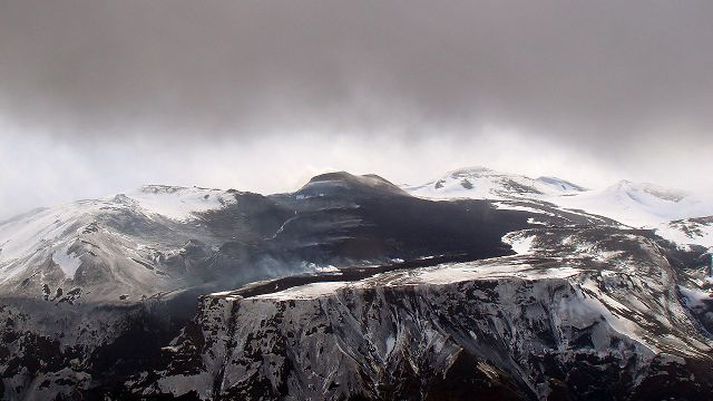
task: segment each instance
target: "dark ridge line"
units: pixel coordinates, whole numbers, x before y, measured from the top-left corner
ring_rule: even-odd
[[[319,282],[335,282],[340,281],[353,282],[361,280],[378,274],[401,269],[409,270],[424,267],[434,266],[446,263],[458,263],[469,262],[477,260],[482,260],[482,258],[475,258],[468,254],[459,254],[455,255],[441,255],[424,259],[418,259],[397,263],[365,267],[358,266],[354,267],[339,268],[339,272],[329,273],[306,274],[284,277],[257,284],[250,284],[228,293],[233,296],[238,295],[244,298],[249,298],[257,296],[279,292],[291,288]]]

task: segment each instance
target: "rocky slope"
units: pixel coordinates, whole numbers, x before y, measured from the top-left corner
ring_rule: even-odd
[[[5,399],[51,399],[57,396],[73,399],[88,394],[101,394],[138,370],[156,362],[162,344],[172,338],[193,313],[200,294],[232,288],[251,281],[347,266],[367,266],[439,256],[441,260],[474,260],[512,253],[500,238],[508,232],[529,226],[527,213],[497,209],[487,201],[433,202],[411,197],[387,181],[375,176],[356,177],[343,172],[316,177],[296,193],[267,196],[234,191],[158,186],[149,186],[136,192],[99,200],[85,200],[59,208],[38,210],[0,224],[0,301],[0,337],[0,371]]]
[[[635,210],[630,216],[666,215],[691,199],[652,187],[626,184],[607,191],[590,191],[561,179],[514,176],[480,168],[459,171],[421,188],[400,188],[377,176],[355,176],[342,172],[319,175],[294,193],[265,196],[229,190],[152,186],[106,199],[81,201],[58,208],[37,210],[0,223],[0,388],[5,399],[161,400],[165,399],[236,400],[452,400],[469,399],[556,400],[705,400],[711,392],[713,311],[707,251],[709,218],[689,216],[648,229],[634,228],[608,211]],[[595,202],[606,214],[579,206]]]
[[[514,233],[507,239],[523,252],[519,255],[413,269],[398,269],[351,281],[321,278],[274,292],[273,283],[204,296],[197,317],[163,351],[164,367],[136,377],[128,386],[137,395],[169,395],[204,400],[237,399],[290,400],[386,400],[393,399],[424,400],[489,399],[534,400],[620,400],[707,399],[713,389],[711,341],[698,320],[689,313],[676,287],[686,273],[651,233],[607,227],[542,227]]]

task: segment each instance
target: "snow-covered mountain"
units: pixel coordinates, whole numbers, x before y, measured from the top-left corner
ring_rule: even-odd
[[[356,176],[343,172],[318,175],[294,193],[262,195],[231,190],[152,186],[103,199],[78,201],[58,208],[38,209],[0,223],[0,392],[4,399],[215,400],[300,400],[469,399],[475,393],[487,399],[534,400],[624,400],[703,399],[713,392],[713,309],[705,248],[713,233],[708,204],[695,197],[645,184],[621,183],[602,190],[590,190],[554,177],[532,178],[479,168],[459,170],[423,186],[401,188],[376,175]]]
[[[403,187],[412,195],[428,199],[463,199],[522,200],[551,203],[564,210],[574,211],[579,210],[590,214],[603,216],[632,227],[655,229],[660,235],[683,246],[692,244],[713,247],[713,242],[707,233],[713,231],[710,216],[713,216],[713,196],[706,194],[693,194],[682,191],[668,189],[651,183],[636,183],[624,180],[602,189],[588,189],[565,180],[554,177],[531,178],[526,176],[499,172],[483,167],[476,167],[453,171],[436,180],[423,185]]]
[[[521,175],[504,173],[483,167],[473,167],[453,171],[436,180],[419,186],[407,187],[406,190],[413,195],[433,199],[449,199],[458,198],[481,199],[502,199],[544,197],[572,194],[583,192],[584,188],[561,179],[553,177],[540,177],[535,179]]]
[[[6,264],[45,251],[56,254],[57,248],[69,241],[76,240],[80,234],[76,227],[108,221],[110,217],[130,214],[143,216],[146,220],[170,220],[178,222],[186,222],[194,218],[196,214],[219,208],[236,203],[236,197],[231,193],[214,189],[177,187],[150,185],[135,191],[105,199],[83,200],[53,208],[37,209],[5,221],[0,222],[0,263]]]
[[[5,294],[27,295],[29,291],[41,291],[45,297],[69,291],[83,291],[82,298],[105,301],[147,296],[160,291],[172,290],[184,285],[179,278],[180,273],[170,269],[165,261],[176,258],[191,243],[206,247],[222,245],[222,238],[207,230],[200,216],[236,205],[239,194],[234,191],[224,191],[212,189],[159,186],[153,185],[105,199],[83,200],[54,208],[38,209],[0,223],[0,288]],[[53,294],[46,294],[49,286]],[[67,296],[56,295],[58,300]]]
[[[479,201],[435,203],[412,197],[378,176],[355,176],[342,172],[317,176],[295,193],[265,196],[231,190],[153,186],[103,199],[83,200],[55,208],[36,210],[0,223],[0,321],[11,322],[0,329],[4,341],[0,346],[0,367],[5,399],[52,399],[58,394],[68,398],[82,397],[93,381],[105,386],[126,370],[134,371],[155,358],[163,338],[181,327],[191,315],[201,294],[236,287],[252,281],[351,266],[358,268],[393,263],[400,260],[472,260],[504,255],[512,251],[500,239],[508,232],[530,226],[524,213],[496,209],[489,202]],[[48,343],[40,354],[29,351],[34,344]],[[114,354],[121,348],[122,358]]]
[[[713,215],[713,202],[702,197],[680,191],[671,190],[647,183],[635,183],[628,181],[621,181],[611,186],[600,190],[584,192],[576,196],[559,198],[552,200],[563,207],[581,209],[596,214],[604,215],[631,226],[653,228],[662,223],[689,217],[697,217]]]

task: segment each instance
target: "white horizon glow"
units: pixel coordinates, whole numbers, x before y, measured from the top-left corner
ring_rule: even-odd
[[[471,137],[465,134],[438,136],[434,133],[410,139],[397,130],[386,134],[343,132],[339,135],[322,132],[294,132],[290,135],[275,133],[252,135],[246,140],[232,139],[228,136],[201,141],[200,136],[181,136],[174,141],[133,134],[123,139],[63,139],[33,128],[14,126],[5,121],[0,126],[0,219],[37,207],[52,206],[80,199],[106,197],[151,184],[229,188],[266,194],[294,191],[314,176],[325,172],[343,170],[356,174],[377,174],[397,184],[419,185],[431,181],[452,170],[479,165],[503,172],[533,176],[556,176],[589,188],[601,188],[622,179],[654,183],[690,191],[700,190],[706,181],[705,174],[695,174],[704,166],[693,163],[686,166],[687,181],[676,172],[666,168],[656,168],[655,163],[632,163],[626,160],[614,163],[536,136],[522,134],[516,130],[489,126],[474,130]]]

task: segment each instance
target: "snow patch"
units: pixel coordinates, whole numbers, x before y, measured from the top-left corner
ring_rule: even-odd
[[[268,294],[263,294],[252,297],[252,299],[275,300],[308,300],[318,298],[327,295],[332,294],[339,289],[344,288],[349,282],[338,281],[336,282],[324,282],[312,283],[289,288],[285,290]]]
[[[567,266],[545,269],[534,267],[528,264],[508,265],[480,265],[473,263],[462,263],[464,264],[446,265],[442,265],[435,268],[425,268],[419,272],[409,280],[417,283],[448,284],[458,282],[482,279],[493,279],[513,277],[528,280],[537,280],[545,278],[566,278],[579,274],[581,270]]]
[[[127,197],[137,202],[140,207],[148,213],[161,215],[175,220],[184,221],[190,219],[193,214],[221,208],[237,202],[233,195],[223,190],[192,187],[180,187],[158,186],[153,185],[143,187],[138,191],[127,193]]]
[[[59,266],[65,275],[69,279],[73,279],[75,274],[77,270],[80,266],[82,262],[79,257],[69,250],[71,243],[70,243],[58,250],[53,253],[52,258],[53,262]]]
[[[536,237],[535,235],[530,235],[520,232],[516,232],[505,235],[502,239],[503,242],[510,245],[513,251],[520,255],[524,255],[533,253],[533,243]]]
[[[699,245],[708,248],[713,247],[713,217],[709,217],[704,219],[686,219],[663,223],[656,228],[656,234],[678,245],[682,248],[688,248],[688,245]]]
[[[395,346],[396,340],[395,336],[391,333],[386,339],[385,344],[386,352],[386,356],[390,355],[392,352]]]
[[[705,301],[713,302],[712,293],[708,292],[698,289],[685,287],[679,284],[679,291],[686,301],[687,304],[692,307],[696,306],[700,306],[704,305]]]

